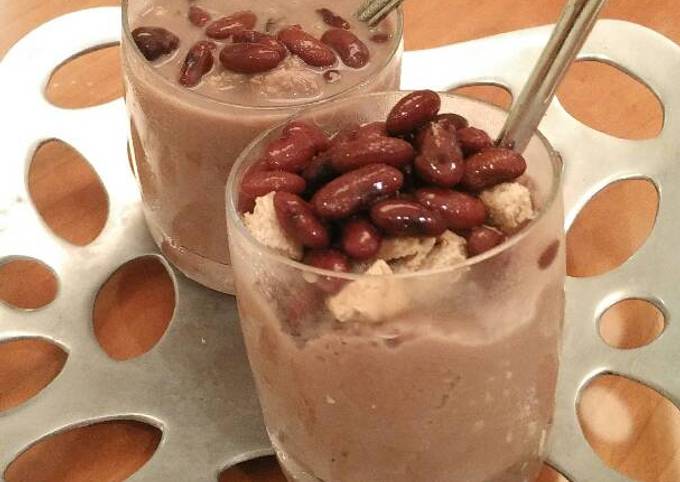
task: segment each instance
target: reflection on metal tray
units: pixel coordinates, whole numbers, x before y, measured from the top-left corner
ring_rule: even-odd
[[[82,51],[119,41],[120,9],[109,7],[81,11],[55,19],[33,31],[13,47],[0,65],[0,106],[13,116],[2,120],[5,135],[3,174],[0,180],[0,261],[13,257],[38,258],[52,268],[60,281],[56,300],[39,311],[20,311],[0,304],[0,342],[15,338],[42,337],[59,344],[70,354],[62,373],[36,399],[0,416],[0,474],[22,450],[49,434],[94,421],[137,418],[163,430],[163,441],[150,461],[129,480],[164,480],[203,481],[213,478],[225,467],[272,451],[265,436],[241,338],[234,299],[197,286],[166,263],[177,290],[177,306],[168,330],[153,351],[125,363],[112,360],[99,347],[90,324],[93,301],[100,287],[119,266],[142,255],[160,256],[145,228],[138,192],[125,158],[127,122],[122,100],[91,108],[64,111],[49,104],[41,92],[54,68]],[[680,94],[674,80],[680,77],[680,46],[642,26],[608,19],[599,23],[580,56],[613,63],[646,83],[659,97],[665,109],[665,125],[658,138],[646,141],[624,141],[593,130],[573,118],[555,100],[541,128],[564,158],[567,228],[592,196],[616,179],[643,177],[654,181],[661,195],[656,227],[642,248],[618,269],[596,278],[569,280],[563,363],[558,390],[558,404],[551,446],[551,462],[574,482],[628,480],[606,467],[586,443],[577,420],[575,402],[579,391],[594,375],[610,371],[645,382],[680,404],[680,380],[670,367],[680,341],[680,326],[671,322],[662,336],[648,347],[623,352],[607,346],[597,334],[597,319],[611,304],[629,297],[647,299],[658,305],[669,319],[680,310],[680,286],[672,275],[680,270],[680,259],[671,251],[680,234],[680,225],[668,210],[680,204],[680,189],[671,180],[680,176],[680,166],[673,157],[680,152],[680,139],[671,133],[680,131]],[[35,148],[46,139],[59,139],[75,147],[91,164],[109,193],[109,217],[101,235],[87,247],[76,247],[57,238],[46,227],[30,201],[24,177]],[[404,55],[403,89],[432,88],[440,90],[477,83],[500,84],[517,94],[552,29],[546,26]]]

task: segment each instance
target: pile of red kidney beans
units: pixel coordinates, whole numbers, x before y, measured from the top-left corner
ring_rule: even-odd
[[[400,100],[390,112],[385,121],[345,127],[331,138],[315,125],[294,120],[283,128],[280,136],[265,147],[262,156],[245,174],[240,187],[240,211],[245,212],[252,210],[256,198],[274,191],[274,204],[277,218],[283,230],[305,248],[304,262],[320,268],[341,271],[351,270],[351,260],[366,260],[376,256],[385,237],[406,236],[437,236],[450,229],[468,240],[468,256],[477,255],[503,242],[506,235],[486,225],[487,209],[477,195],[480,191],[517,178],[526,171],[526,162],[520,154],[511,150],[495,147],[487,132],[468,125],[466,118],[450,113],[439,113],[441,102],[437,93],[426,90],[411,93]]]
[[[330,28],[319,39],[304,31],[300,25],[285,26],[275,33],[276,25],[271,19],[266,22],[264,32],[254,30],[258,19],[253,11],[241,11],[213,20],[209,12],[194,4],[188,7],[187,18],[196,27],[204,28],[206,39],[197,42],[189,49],[180,72],[179,83],[187,87],[194,87],[201,81],[202,77],[212,69],[214,64],[214,52],[220,47],[219,60],[223,67],[231,71],[246,74],[262,73],[274,69],[291,53],[298,57],[308,65],[319,69],[327,82],[336,82],[342,74],[336,69],[324,70],[336,65],[339,57],[346,66],[356,69],[364,67],[370,60],[370,49],[351,30],[351,24],[325,7],[316,11]],[[165,28],[156,26],[141,26],[132,31],[133,40],[147,60],[153,61],[176,50],[180,43],[179,37]],[[372,42],[383,43],[390,39],[388,34],[375,33],[370,38]]]

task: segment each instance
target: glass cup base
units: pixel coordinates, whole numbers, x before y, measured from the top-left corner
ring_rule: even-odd
[[[540,471],[542,464],[540,457],[533,460],[526,461],[509,468],[504,472],[482,482],[534,482]],[[290,456],[277,449],[277,458],[282,472],[288,482],[325,482],[324,480],[314,476],[301,464]],[[452,479],[450,482],[461,482]]]
[[[286,453],[276,441],[275,438],[270,436],[281,470],[288,482],[324,482],[323,480],[313,475],[309,469],[292,457]]]
[[[187,277],[210,289],[231,295],[235,295],[235,290],[232,267],[207,258],[174,243],[171,237],[164,233],[162,229],[145,216],[147,225],[152,237],[166,259],[170,262]]]

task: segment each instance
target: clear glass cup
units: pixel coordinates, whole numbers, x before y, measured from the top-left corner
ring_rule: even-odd
[[[281,256],[259,244],[244,226],[237,211],[238,187],[246,169],[257,159],[265,144],[280,134],[281,125],[259,136],[244,152],[235,165],[227,185],[227,211],[232,256],[242,328],[269,436],[289,481],[358,482],[530,482],[540,471],[553,412],[564,304],[565,265],[560,160],[544,137],[536,132],[525,153],[528,164],[526,179],[532,189],[539,214],[525,229],[500,246],[451,269],[395,275],[367,276],[322,271]],[[298,118],[317,123],[329,133],[348,123],[382,120],[404,92],[389,92],[343,100],[301,113]],[[363,283],[357,291],[373,296],[374,308],[390,313],[384,323],[338,323],[326,307],[328,283],[348,286],[352,283]],[[442,112],[456,112],[495,135],[499,131],[507,112],[474,99],[442,94]]]
[[[227,293],[234,292],[229,252],[225,249],[227,234],[224,209],[224,187],[233,163],[250,141],[263,131],[282,121],[302,108],[326,104],[339,97],[398,88],[403,48],[403,15],[399,9],[389,20],[394,24],[391,52],[384,64],[364,80],[335,95],[311,102],[270,107],[240,105],[221,101],[201,95],[161,76],[141,55],[131,38],[130,20],[150,3],[146,0],[123,0],[123,17],[122,57],[126,104],[131,120],[130,151],[142,194],[144,213],[153,238],[167,258],[189,277],[208,287]]]

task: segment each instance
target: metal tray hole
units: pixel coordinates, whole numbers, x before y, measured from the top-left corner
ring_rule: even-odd
[[[513,100],[513,95],[507,88],[493,84],[476,84],[472,85],[466,85],[452,89],[449,92],[485,101],[492,104],[507,110],[511,107]]]
[[[0,342],[0,412],[16,407],[35,396],[53,381],[62,370],[69,355],[59,346],[46,340],[38,338],[25,338]]]
[[[643,384],[619,375],[605,374],[593,379],[582,392],[577,408],[579,421],[585,437],[592,448],[607,466],[632,479],[643,482],[675,481],[680,479],[680,440],[675,436],[680,428],[680,412],[675,405],[659,393]]]
[[[55,299],[58,289],[58,282],[54,271],[42,262],[31,258],[7,258],[0,261],[0,300],[13,307],[26,310],[32,310],[44,307]]]
[[[131,260],[116,270],[101,287],[95,300],[93,314],[93,322],[95,335],[102,349],[114,360],[128,360],[142,355],[152,349],[158,342],[166,331],[174,312],[175,304],[175,289],[173,281],[163,263],[155,256],[146,256]],[[140,305],[147,308],[140,310]]]
[[[75,245],[82,246],[89,244],[100,234],[107,220],[109,205],[107,193],[98,176],[84,157],[70,145],[60,140],[50,140],[40,145],[34,155],[29,169],[28,186],[32,201],[45,222],[57,236]]]
[[[571,482],[567,478],[549,465],[545,464],[539,476],[535,482]]]
[[[119,44],[96,48],[80,53],[65,62],[54,71],[46,87],[45,95],[49,102],[58,107],[74,109],[100,105],[123,96],[123,91]]]
[[[580,121],[597,130],[623,139],[648,139],[658,136],[664,125],[664,109],[662,103],[647,85],[615,66],[599,61],[586,60],[573,63],[558,91],[558,98],[565,108]],[[582,92],[589,92],[587,96]],[[594,98],[599,100],[593,103]]]
[[[253,459],[240,463],[225,470],[219,475],[218,482],[286,482],[286,479],[281,472],[278,462],[274,456],[267,456]]]
[[[162,438],[162,432],[158,428],[142,422],[127,420],[119,420],[96,423],[69,429],[42,439],[18,456],[8,467],[4,475],[6,482],[64,482],[123,481],[139,470],[154,454]]]
[[[621,349],[632,349],[645,346],[656,340],[664,331],[666,325],[664,313],[651,302],[641,299],[625,299],[609,307],[600,318],[599,323],[600,336],[610,346]]]
[[[599,275],[615,269],[637,252],[647,239],[655,224],[659,201],[659,196],[656,187],[651,181],[643,179],[630,179],[611,183],[595,195],[581,210],[567,233],[567,268],[569,276],[580,277],[587,277]]]

